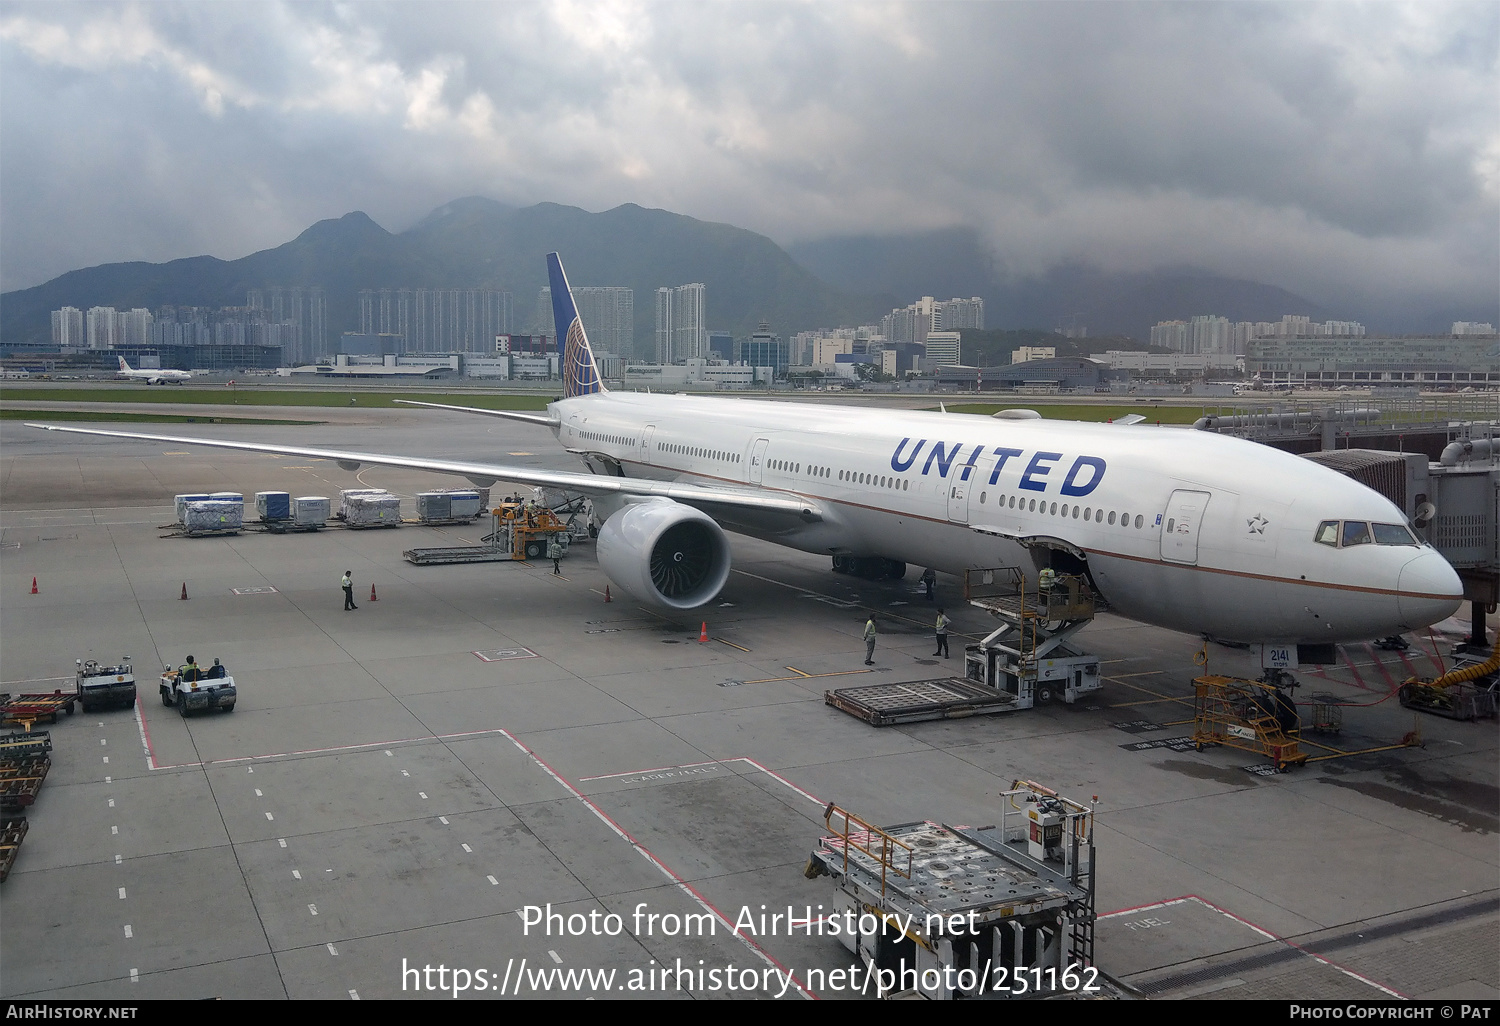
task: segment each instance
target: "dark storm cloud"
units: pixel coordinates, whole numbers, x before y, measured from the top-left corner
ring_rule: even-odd
[[[598,209],[629,201],[747,226],[787,243],[831,233],[881,233],[965,223],[982,228],[1004,266],[1031,273],[1066,259],[1118,270],[1185,264],[1330,295],[1410,289],[1471,299],[1492,296],[1500,262],[1500,116],[1495,67],[1500,14],[1494,5],[1208,4],[657,4],[556,2],[543,4],[0,6],[0,279],[8,290],[96,261],[209,253],[231,257],[284,241],[312,221],[360,208],[395,230],[456,195],[481,194],[521,205],[548,199]]]

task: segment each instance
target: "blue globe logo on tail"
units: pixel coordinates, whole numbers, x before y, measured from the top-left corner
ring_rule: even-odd
[[[556,332],[559,347],[565,398],[587,395],[605,391],[581,320],[579,316],[558,254],[554,252],[546,256]]]

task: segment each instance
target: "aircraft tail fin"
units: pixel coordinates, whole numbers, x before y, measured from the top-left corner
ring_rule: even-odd
[[[123,372],[129,372],[133,369],[128,364],[126,360],[123,356],[118,356],[119,370]]]
[[[558,255],[554,252],[547,255],[549,282],[564,385],[564,397],[569,398],[607,391],[602,383],[595,360]]]

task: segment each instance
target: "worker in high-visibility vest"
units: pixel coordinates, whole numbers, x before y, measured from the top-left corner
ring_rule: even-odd
[[[1057,585],[1058,581],[1058,576],[1052,568],[1048,567],[1041,570],[1039,575],[1038,582],[1039,596],[1045,599]]]

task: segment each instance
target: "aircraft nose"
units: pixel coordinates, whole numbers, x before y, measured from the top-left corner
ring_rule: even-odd
[[[1410,630],[1424,627],[1451,616],[1461,606],[1463,589],[1462,582],[1451,565],[1437,552],[1428,549],[1402,566],[1398,580],[1398,604],[1403,625]]]

